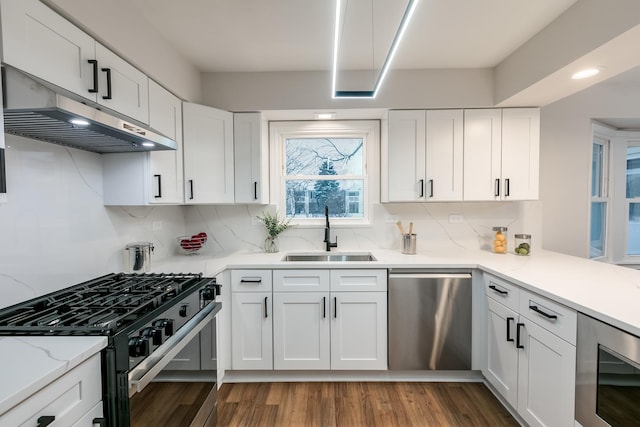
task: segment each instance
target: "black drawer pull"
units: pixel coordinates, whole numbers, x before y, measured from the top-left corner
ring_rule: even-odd
[[[512,322],[516,319],[512,317],[507,317],[506,320],[506,341],[511,342],[515,341],[513,337],[511,337],[511,322]]]
[[[266,318],[268,318],[268,298],[266,295],[264,298],[265,317]]]
[[[37,427],[45,427],[51,424],[55,421],[55,416],[40,416],[37,420]]]
[[[528,308],[543,316],[549,319],[557,319],[558,317],[557,315],[553,314],[546,313],[546,312],[540,309],[536,306],[534,305],[532,305]]]
[[[516,334],[516,348],[518,349],[522,349],[526,348],[521,344],[520,335],[520,329],[525,326],[524,323],[517,323],[516,326],[517,327]]]
[[[506,295],[510,292],[499,289],[494,285],[490,285],[489,288],[501,295]]]
[[[326,297],[323,297],[323,318],[326,318]]]
[[[241,279],[240,282],[243,283],[248,283],[255,284],[260,283],[263,281],[260,279]]]

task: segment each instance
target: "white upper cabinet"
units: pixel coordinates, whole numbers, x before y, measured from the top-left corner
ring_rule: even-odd
[[[103,172],[103,199],[105,205],[138,206],[157,204],[183,204],[184,200],[182,125],[182,112],[181,101],[156,83],[150,80],[150,125],[156,130],[175,140],[177,144],[177,149],[161,151],[133,153],[118,153],[102,154]]]
[[[177,142],[177,150],[155,151],[150,153],[150,175],[152,179],[151,203],[161,203],[182,204],[184,200],[183,159],[182,126],[182,101],[153,81],[149,79],[149,126]]]
[[[191,103],[183,103],[183,125],[185,196],[185,204],[229,204],[234,203],[234,163],[233,140],[233,114],[229,112],[202,105]]]
[[[269,200],[268,173],[268,138],[266,134],[267,127],[261,113],[234,113],[234,120],[235,195],[235,202],[245,204],[268,204]]]
[[[463,110],[391,110],[389,114],[388,125],[389,129],[387,145],[385,153],[387,159],[386,182],[388,186],[388,202],[439,201],[462,200],[463,148]]]
[[[388,202],[402,202],[425,201],[425,128],[426,116],[424,110],[390,110],[388,117],[388,138],[386,151],[383,147],[383,160],[386,154],[386,180],[383,175],[382,183],[388,187]]]
[[[515,108],[513,109],[493,109],[465,110],[464,115],[464,200],[469,201],[496,200],[533,200],[538,198],[539,159],[539,108]]]
[[[458,201],[462,199],[463,191],[463,110],[428,110],[426,114],[426,169],[425,198],[429,201]]]
[[[97,100],[99,104],[144,123],[149,123],[149,94],[148,77],[124,60],[100,44],[96,43],[96,58],[99,70]]]
[[[37,0],[3,0],[0,4],[1,8],[0,15],[2,30],[2,58],[3,62],[88,99],[96,101],[96,94],[88,91],[94,87],[93,66],[87,61],[95,59],[95,42],[93,38]]]
[[[109,108],[119,113],[145,123],[149,122],[148,103],[148,77],[134,67],[98,43],[93,38],[37,0],[3,0],[1,4],[2,44],[2,58],[3,62],[72,93]]]

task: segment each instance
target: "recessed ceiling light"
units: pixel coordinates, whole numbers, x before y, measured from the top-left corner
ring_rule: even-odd
[[[314,113],[314,119],[317,120],[326,120],[335,119],[336,117],[336,113],[334,112],[330,112],[328,113]]]
[[[145,147],[154,147],[156,143],[150,142],[146,141],[148,142],[144,142],[141,144]]]
[[[575,73],[571,76],[571,79],[577,80],[579,79],[583,79],[591,77],[596,75],[601,71],[597,68],[588,68],[590,69],[585,69]]]
[[[87,126],[90,124],[87,120],[76,118],[72,119],[71,118],[70,123],[71,123],[78,126]]]

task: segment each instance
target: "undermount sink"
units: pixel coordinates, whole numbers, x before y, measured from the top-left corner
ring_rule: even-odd
[[[287,254],[283,259],[283,261],[304,262],[347,262],[376,261],[376,258],[372,254],[368,253],[315,253],[311,254]]]

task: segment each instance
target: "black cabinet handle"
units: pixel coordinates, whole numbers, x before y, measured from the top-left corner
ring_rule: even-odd
[[[517,323],[516,326],[517,327],[516,332],[516,348],[518,349],[522,349],[526,348],[521,344],[520,335],[520,329],[525,326],[524,323]]]
[[[494,196],[498,197],[499,195],[500,197],[500,179],[496,179],[494,188],[495,188]]]
[[[510,196],[510,179],[506,178],[508,179],[505,179],[505,196]]]
[[[193,181],[194,180],[189,180],[190,191],[190,195],[189,199],[191,200],[194,199]]]
[[[257,187],[258,189],[258,182],[256,181],[254,181],[254,200],[257,200],[258,198]]]
[[[435,180],[431,179],[429,181],[430,188],[430,192],[429,197],[432,198],[433,198],[434,194],[434,181]]]
[[[267,306],[268,301],[268,297],[266,296],[265,295],[264,302],[265,314],[265,318],[268,318],[268,304]]]
[[[515,319],[512,317],[507,317],[506,320],[506,341],[511,342],[515,341],[513,337],[511,337],[511,321],[512,323]]]
[[[326,318],[326,297],[323,297],[323,318]]]
[[[102,71],[106,73],[107,83],[107,95],[102,97],[103,99],[108,100],[112,99],[112,94],[111,73],[111,69],[109,68],[101,68]]]
[[[419,182],[420,189],[420,193],[419,197],[422,198],[424,197],[424,179],[420,179]]]
[[[160,198],[162,197],[161,180],[161,175],[159,174],[154,174],[154,176],[157,180],[157,188],[158,190],[156,195],[153,196],[156,198]]]
[[[102,417],[98,418],[94,418],[92,421],[92,424],[97,424],[101,427],[106,427],[106,419]]]
[[[554,314],[550,314],[540,309],[536,306],[534,305],[532,305],[528,308],[543,316],[547,318],[548,319],[554,319],[554,320],[558,318],[558,316]]]
[[[93,83],[93,87],[89,89],[88,90],[89,93],[96,93],[99,91],[98,76],[98,61],[94,59],[91,59],[87,62],[92,65]]]
[[[337,297],[334,297],[334,318],[337,318]]]
[[[260,279],[241,279],[240,282],[242,283],[246,283],[257,284],[262,282],[262,280]]]
[[[488,287],[497,293],[501,295],[507,295],[508,293],[508,291],[506,291],[499,289],[494,285],[491,285]]]
[[[51,424],[55,421],[55,416],[40,416],[37,420],[37,427],[45,427]]]

